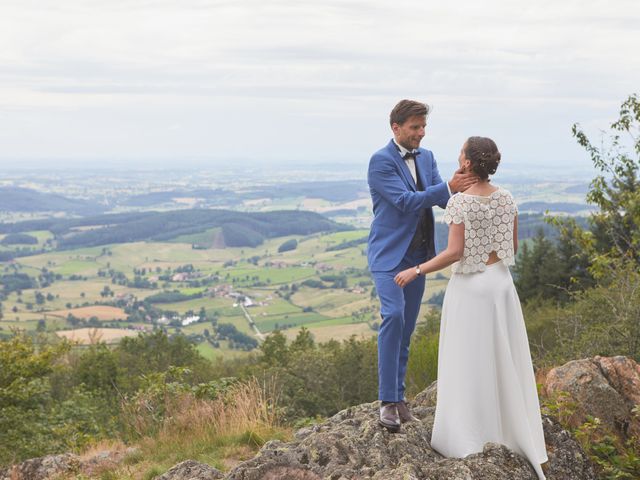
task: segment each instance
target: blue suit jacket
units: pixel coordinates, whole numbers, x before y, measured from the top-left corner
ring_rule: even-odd
[[[370,271],[390,271],[399,265],[409,246],[418,225],[421,210],[426,208],[433,222],[432,206],[437,205],[445,209],[449,196],[447,185],[441,179],[432,152],[419,147],[420,154],[416,158],[417,170],[425,190],[418,192],[410,171],[392,139],[388,145],[375,153],[370,160],[368,172],[368,182],[373,204],[374,219],[372,223],[368,241],[368,262]]]

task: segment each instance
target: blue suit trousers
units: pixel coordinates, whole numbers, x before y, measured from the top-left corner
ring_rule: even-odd
[[[403,289],[394,282],[394,278],[397,273],[407,268],[414,267],[418,264],[424,262],[427,256],[425,250],[418,250],[413,252],[407,252],[400,263],[394,270],[386,272],[372,272],[381,307],[380,313],[382,321],[378,334],[378,360],[379,400],[391,402],[397,402],[404,400],[405,386],[405,381],[411,336],[414,331],[425,287],[425,276],[418,277]]]

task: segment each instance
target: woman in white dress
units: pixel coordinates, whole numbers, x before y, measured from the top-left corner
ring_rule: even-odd
[[[397,285],[404,286],[417,277],[452,265],[452,275],[446,290],[442,311],[439,345],[438,376],[438,397],[431,443],[434,449],[447,457],[462,457],[481,451],[486,442],[502,443],[528,459],[541,480],[545,478],[541,466],[547,459],[538,398],[526,331],[519,301],[508,266],[514,264],[514,255],[517,250],[517,209],[512,196],[507,190],[491,185],[488,177],[496,171],[501,155],[492,139],[481,137],[471,137],[465,142],[459,157],[460,168],[478,175],[480,181],[465,192],[453,195],[447,205],[443,221],[449,225],[448,248],[429,261],[401,272],[395,278]]]

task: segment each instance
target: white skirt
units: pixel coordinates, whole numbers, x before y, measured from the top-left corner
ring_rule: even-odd
[[[540,465],[547,460],[540,410],[527,336],[520,304],[509,269],[503,262],[496,262],[482,272],[470,274],[453,274],[446,290],[442,312],[439,344],[437,404],[431,444],[433,448],[444,456],[461,458],[473,453],[481,452],[485,443],[492,442],[505,445],[529,460],[541,480],[545,478]]]

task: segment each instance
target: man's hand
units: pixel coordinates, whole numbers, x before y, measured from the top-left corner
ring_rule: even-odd
[[[415,268],[410,268],[400,272],[396,275],[394,279],[395,283],[402,287],[404,287],[412,281],[417,277],[417,272],[416,274]]]
[[[462,168],[459,168],[454,174],[452,178],[449,182],[449,186],[452,192],[450,193],[463,192],[469,188],[476,183],[479,179],[475,174],[471,173],[463,173]]]

